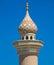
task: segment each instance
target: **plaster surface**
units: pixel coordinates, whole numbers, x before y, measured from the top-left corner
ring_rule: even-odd
[[[38,57],[35,55],[30,55],[26,54],[28,55],[20,55],[20,65],[38,65]]]

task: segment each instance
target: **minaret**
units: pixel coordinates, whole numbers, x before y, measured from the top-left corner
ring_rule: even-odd
[[[15,41],[14,44],[15,48],[16,48],[19,55],[20,65],[38,65],[38,54],[40,49],[43,45],[43,42],[39,40],[36,40],[35,38],[37,30],[38,30],[37,27],[29,15],[28,10],[28,3],[26,3],[26,14],[22,22],[19,27],[19,29],[18,29],[21,35],[21,40]]]

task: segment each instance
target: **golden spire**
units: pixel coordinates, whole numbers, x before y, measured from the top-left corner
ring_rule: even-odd
[[[28,2],[26,2],[26,11],[28,11]]]

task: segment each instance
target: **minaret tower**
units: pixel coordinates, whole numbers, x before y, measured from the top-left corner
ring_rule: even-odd
[[[18,29],[21,35],[21,40],[17,41],[14,42],[14,45],[17,50],[18,54],[19,54],[20,64],[21,65],[38,65],[38,54],[40,49],[43,45],[43,42],[39,40],[36,40],[35,38],[37,30],[38,30],[37,27],[29,15],[28,10],[28,3],[26,3],[26,14],[20,26],[19,25],[19,29]]]

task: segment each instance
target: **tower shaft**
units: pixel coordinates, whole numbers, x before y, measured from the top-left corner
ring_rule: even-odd
[[[18,41],[14,42],[14,46],[15,46],[19,55],[20,63],[20,65],[38,65],[38,54],[40,49],[43,45],[41,41],[37,40],[39,41],[35,40],[34,41],[32,40],[20,40],[22,41]]]
[[[34,55],[29,54],[31,55],[26,54],[28,55],[20,55],[20,65],[38,65],[38,56]]]

